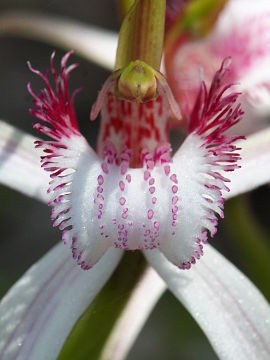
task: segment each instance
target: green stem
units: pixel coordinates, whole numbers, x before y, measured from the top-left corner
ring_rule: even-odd
[[[60,360],[82,360],[89,359],[94,360],[99,359],[104,346],[107,341],[118,318],[123,311],[138,282],[144,273],[146,268],[146,263],[144,258],[140,252],[126,252],[119,266],[109,281],[104,287],[95,300],[84,313],[75,325],[64,345],[57,359]]]
[[[134,2],[134,0],[118,0],[118,4],[119,10],[121,17],[122,20],[126,15],[130,9]]]
[[[117,53],[116,57],[115,70],[119,70],[127,65],[132,61],[139,60],[143,61],[156,70],[159,70],[163,47],[165,21],[166,1],[164,0],[136,0],[130,9],[123,21],[120,31],[119,36]]]

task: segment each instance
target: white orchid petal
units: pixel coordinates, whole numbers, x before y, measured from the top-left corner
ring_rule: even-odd
[[[158,250],[144,253],[147,259],[165,281],[170,289],[196,320],[205,333],[220,359],[229,360],[268,360],[270,356],[270,306],[258,290],[240,271],[213,248],[208,246],[206,253],[200,261],[190,270],[185,272],[178,269],[166,260]]]
[[[117,34],[111,31],[107,31],[96,27],[87,25],[67,19],[60,18],[53,16],[52,17],[34,13],[12,12],[1,13],[0,20],[0,33],[11,35],[21,36],[55,45],[68,50],[73,49],[81,56],[98,64],[108,69],[113,69],[115,59],[117,44]]]
[[[269,102],[270,96],[270,70],[269,66],[270,58],[270,2],[262,0],[257,4],[253,1],[233,0],[228,3],[218,20],[217,25],[210,38],[210,46],[216,55],[222,58],[229,55],[233,60],[233,75],[236,81],[240,83],[242,91],[246,93],[254,105],[260,111],[263,106],[265,112],[270,110]]]
[[[100,357],[100,360],[121,360],[125,359],[130,349],[134,343],[139,333],[157,302],[166,289],[166,285],[163,281],[152,268],[148,268],[135,289],[123,312],[117,321],[115,325]]]
[[[224,196],[227,199],[245,192],[250,191],[260,186],[270,182],[270,128],[268,128],[259,132],[249,136],[245,141],[238,141],[237,145],[242,148],[241,154],[242,160],[239,162],[242,167],[237,172],[230,175],[231,182],[229,186],[231,190]]]
[[[48,175],[44,173],[40,167],[39,153],[34,148],[34,142],[35,138],[25,133],[2,121],[0,121],[0,183],[19,191],[31,197],[34,197],[45,202],[47,198],[46,190],[49,179]]]
[[[121,257],[121,252],[111,249],[103,258],[96,267],[89,272],[84,272],[74,264],[69,252],[64,249],[63,245],[59,244],[27,271],[19,281],[14,285],[3,299],[0,305],[0,326],[1,330],[0,347],[0,359],[5,360],[18,359],[37,360],[52,360],[56,358],[68,334],[79,317],[95,297],[116,267]]]
[[[231,29],[231,27],[241,21],[251,17],[252,16],[259,16],[264,14],[270,11],[270,2],[267,0],[262,0],[255,2],[252,0],[230,0],[223,11],[221,13],[218,20],[217,25],[217,30],[221,32],[225,32]]]

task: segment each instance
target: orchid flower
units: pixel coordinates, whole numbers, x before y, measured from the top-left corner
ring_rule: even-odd
[[[213,26],[211,16],[205,17],[204,21],[196,19],[200,24],[190,26],[186,20],[190,16],[196,16],[193,8],[202,8],[208,6],[211,0],[197,1],[188,1],[185,7],[182,1],[174,1],[181,5],[178,17],[171,22],[167,35],[167,50],[165,54],[165,62],[167,77],[183,112],[189,106],[193,106],[200,83],[199,76],[201,71],[206,84],[210,83],[217,66],[223,58],[228,56],[232,57],[232,63],[229,82],[234,83],[239,83],[242,94],[242,101],[245,114],[241,127],[245,134],[261,129],[266,126],[270,108],[270,74],[269,70],[270,54],[270,2],[262,0],[257,3],[247,0],[234,0],[226,1],[220,0],[211,6],[215,23]],[[220,13],[216,22],[217,12]]]
[[[225,57],[213,78],[210,87],[202,80],[193,109],[188,113],[189,123],[187,138],[172,158],[168,135],[168,122],[171,117],[180,118],[180,112],[165,78],[159,71],[160,53],[155,49],[153,58],[149,46],[150,60],[142,53],[143,44],[128,56],[120,52],[130,49],[122,30],[115,70],[105,83],[91,111],[92,121],[101,111],[101,121],[97,152],[92,149],[79,131],[73,103],[74,97],[68,93],[68,78],[77,65],[67,65],[70,53],[63,57],[59,74],[55,69],[53,52],[50,67],[55,87],[50,82],[48,76],[29,66],[45,83],[45,88],[38,94],[28,85],[36,107],[30,111],[38,120],[34,127],[51,140],[36,140],[36,147],[44,152],[41,156],[42,166],[51,176],[47,196],[39,194],[48,179],[37,167],[37,155],[28,149],[32,137],[26,136],[24,142],[10,158],[6,165],[9,172],[16,166],[16,157],[20,158],[20,152],[31,155],[23,163],[35,170],[33,187],[24,189],[25,193],[36,194],[44,200],[48,195],[55,227],[59,226],[68,251],[60,244],[29,270],[4,298],[0,306],[0,320],[1,326],[0,357],[4,359],[55,359],[73,325],[104,284],[118,263],[124,250],[142,250],[146,258],[176,296],[200,324],[221,359],[269,359],[270,308],[264,298],[245,276],[208,244],[203,250],[209,233],[213,236],[217,229],[217,214],[223,217],[223,203],[229,188],[229,180],[237,177],[237,171],[244,184],[240,191],[247,191],[269,180],[269,172],[265,167],[270,156],[269,152],[261,151],[261,177],[254,184],[254,176],[241,175],[239,149],[244,146],[242,136],[231,136],[225,132],[239,121],[243,114],[239,102],[239,94],[226,83],[230,69],[230,59]],[[119,333],[113,334],[108,344],[109,358],[121,359],[125,356],[140,327],[165,287],[155,273],[149,271],[143,295],[137,297],[152,305],[137,314],[138,301],[118,324]],[[253,156],[269,143],[269,135],[263,135],[264,142],[252,143],[243,153],[251,171],[257,168]],[[3,154],[9,153],[15,141],[8,126],[2,125],[4,136],[0,144]],[[153,2],[136,1],[136,5],[128,16],[148,15],[145,7]],[[159,27],[155,34],[149,34],[147,45],[160,38],[163,30]],[[3,170],[2,181],[11,182]],[[145,16],[142,20],[145,30],[149,17]],[[136,316],[140,321],[129,322],[131,316]],[[118,352],[113,352],[116,340]],[[24,187],[16,180],[17,188]],[[128,333],[127,342],[121,340]],[[236,186],[234,194],[239,194]]]

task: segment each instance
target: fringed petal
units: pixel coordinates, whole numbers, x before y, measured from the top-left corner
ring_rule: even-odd
[[[189,129],[190,133],[174,157],[173,162],[176,169],[176,174],[178,181],[179,195],[179,201],[177,205],[179,212],[175,226],[175,236],[168,239],[160,244],[160,248],[167,258],[180,268],[189,269],[203,253],[203,244],[207,242],[209,232],[213,238],[217,230],[218,220],[216,214],[223,218],[224,191],[229,191],[228,184],[229,180],[225,174],[240,167],[237,163],[240,159],[238,147],[233,143],[242,137],[225,135],[225,132],[239,121],[243,113],[236,101],[239,93],[224,94],[230,87],[225,83],[229,64],[229,58],[222,63],[220,70],[216,74],[208,92],[204,83],[202,83],[194,108],[190,116]]]
[[[47,88],[37,95],[31,90],[37,110],[30,111],[41,121],[34,126],[43,133],[51,137],[53,141],[38,141],[36,145],[44,149],[45,154],[42,158],[42,167],[51,174],[52,181],[48,190],[51,198],[49,204],[53,207],[52,216],[55,225],[63,231],[63,240],[72,250],[73,257],[82,268],[86,270],[92,267],[111,246],[119,249],[132,250],[138,249],[149,250],[160,247],[163,253],[176,265],[187,270],[202,254],[203,243],[207,242],[207,232],[214,236],[217,226],[216,213],[223,217],[223,191],[229,188],[225,185],[229,181],[222,173],[236,169],[239,156],[234,142],[241,137],[229,136],[224,134],[229,128],[238,122],[242,114],[240,106],[235,104],[238,93],[224,94],[231,87],[224,84],[230,60],[225,60],[216,75],[209,90],[202,84],[194,109],[190,116],[190,134],[172,161],[170,155],[171,147],[167,144],[155,146],[150,150],[144,147],[140,152],[142,168],[130,168],[131,152],[126,145],[119,151],[108,139],[103,145],[104,160],[98,157],[79,133],[72,101],[68,98],[67,77],[70,68],[65,67],[68,55],[63,58],[60,75],[56,74],[52,60],[51,68],[56,84],[55,93],[50,85],[47,77],[38,72],[45,82]],[[109,102],[102,107],[103,120],[108,114],[110,127],[114,112],[120,122],[130,115],[132,121],[137,122],[139,117],[166,119],[165,106],[162,99],[144,104],[143,111],[141,105],[125,102],[117,99],[108,91],[105,96]],[[170,107],[165,98],[166,110]],[[143,112],[149,110],[148,116]],[[103,130],[106,131],[106,122]],[[109,132],[105,138],[109,138]]]
[[[116,162],[117,154],[116,147],[107,141],[104,147],[104,160],[99,159],[78,131],[76,119],[72,102],[69,98],[67,87],[66,56],[63,60],[60,75],[57,75],[52,61],[51,67],[56,85],[56,92],[50,85],[47,77],[38,72],[45,82],[47,88],[37,95],[30,89],[37,109],[30,111],[41,121],[34,125],[41,132],[51,137],[51,141],[36,141],[36,146],[44,149],[45,154],[42,158],[42,167],[51,174],[52,181],[48,190],[51,198],[49,204],[53,207],[52,214],[54,225],[59,227],[63,232],[63,240],[72,249],[73,257],[82,268],[86,270],[93,266],[110,246],[117,248],[129,250],[136,249],[152,249],[159,246],[161,239],[167,239],[171,234],[177,214],[176,206],[178,189],[176,185],[177,180],[170,165],[171,159],[169,155],[170,146],[159,146],[153,155],[147,150],[142,151],[142,162],[145,168],[135,169],[129,169],[131,153],[127,148],[119,154],[119,163]],[[147,109],[151,112],[160,112],[161,120],[164,109],[159,100],[152,104],[146,103]],[[116,99],[118,105],[123,104]],[[140,202],[141,208],[137,208]]]
[[[50,137],[51,141],[39,140],[35,142],[37,148],[42,148],[44,152],[41,161],[43,169],[50,173],[51,180],[47,191],[50,197],[49,205],[53,207],[51,217],[54,222],[54,226],[59,226],[65,244],[71,248],[73,257],[82,268],[86,270],[92,267],[108,249],[109,243],[100,241],[99,235],[100,229],[93,231],[93,227],[89,225],[95,211],[92,198],[97,179],[93,177],[94,168],[100,168],[100,162],[94,152],[79,132],[73,102],[74,95],[70,99],[67,84],[69,73],[76,65],[67,66],[67,61],[71,53],[69,53],[62,58],[60,74],[58,76],[53,63],[54,53],[51,59],[51,70],[55,83],[54,91],[47,76],[29,67],[42,78],[45,83],[46,87],[39,95],[35,94],[29,84],[29,90],[34,99],[35,109],[29,111],[40,120],[33,125],[38,131]]]

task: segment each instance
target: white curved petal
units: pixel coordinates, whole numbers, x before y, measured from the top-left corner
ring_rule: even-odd
[[[166,289],[166,285],[163,281],[152,268],[148,268],[132,294],[123,312],[118,319],[114,327],[108,340],[105,345],[99,360],[120,360],[125,359],[130,349],[134,343],[139,333],[157,302],[160,298]]]
[[[212,45],[210,45],[215,54],[222,58],[227,56],[231,56],[233,61],[233,68],[235,80],[240,83],[242,91],[247,95],[247,99],[257,108],[259,113],[269,113],[270,109],[270,69],[269,65],[270,61],[270,2],[266,0],[262,0],[257,3],[253,1],[231,0],[222,12],[212,36],[209,40]]]
[[[45,188],[46,189],[49,178],[40,167],[39,153],[34,148],[34,142],[35,138],[25,133],[2,121],[0,121],[0,183],[19,191],[26,195],[45,201],[48,199]]]
[[[236,144],[242,147],[241,155],[242,159],[239,163],[242,167],[237,172],[230,175],[231,182],[229,186],[231,191],[225,194],[225,198],[227,199],[245,192],[250,191],[260,186],[270,182],[270,128],[266,129],[247,137],[246,141],[240,141]]]
[[[221,14],[218,20],[217,25],[217,29],[222,32],[230,30],[232,26],[238,23],[238,22],[251,16],[258,16],[263,15],[269,11],[270,11],[270,2],[267,0],[262,0],[255,2],[252,0],[230,0]]]
[[[52,17],[34,13],[12,12],[7,12],[0,15],[0,34],[20,36],[45,42],[68,50],[73,49],[81,56],[98,64],[108,69],[113,69],[115,59],[117,44],[117,34],[97,27],[87,25],[67,19],[60,18],[53,16]]]
[[[108,252],[94,269],[89,272],[84,272],[74,264],[69,252],[64,249],[63,245],[59,244],[27,271],[23,276],[10,290],[0,303],[0,326],[1,330],[0,347],[0,359],[5,360],[18,359],[37,360],[55,360],[68,334],[79,317],[95,297],[109,277],[120,260],[121,252],[113,249]]]
[[[230,82],[240,84],[240,90],[245,96],[242,97],[242,102],[252,105],[257,115],[264,115],[269,114],[270,110],[270,4],[269,0],[262,0],[257,3],[251,0],[230,0],[221,13],[213,30],[207,37],[199,41],[195,41],[180,44],[168,61],[169,65],[167,69],[167,73],[181,107],[185,110],[187,102],[192,109],[200,83],[200,68],[202,68],[206,84],[210,82],[220,61],[229,56],[232,58],[232,63],[230,77]],[[253,123],[253,128],[258,129],[257,124]]]
[[[270,356],[270,306],[255,286],[234,266],[213,248],[209,246],[204,257],[189,271],[184,272],[171,265],[158,250],[144,253],[147,259],[165,281],[170,289],[191,314],[205,333],[220,359],[227,360],[268,360]]]

